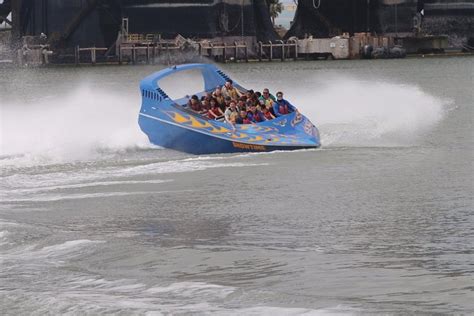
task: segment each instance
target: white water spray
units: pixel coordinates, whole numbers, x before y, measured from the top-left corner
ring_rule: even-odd
[[[419,87],[389,83],[370,83],[353,80],[341,79],[343,80],[331,80],[330,84],[319,86],[310,91],[298,89],[288,94],[288,98],[298,106],[302,112],[312,120],[320,130],[323,146],[347,146],[351,147],[370,146],[410,146],[416,144],[423,135],[431,130],[445,115],[449,101],[442,100],[424,92]]]
[[[151,147],[146,137],[141,131],[137,123],[137,117],[141,100],[139,94],[128,95],[86,87],[80,87],[64,96],[44,98],[34,104],[14,103],[1,105],[0,165],[32,165],[58,163],[102,158],[104,152],[120,152],[132,149]],[[308,116],[320,129],[323,146],[347,146],[351,147],[368,146],[408,146],[416,144],[420,137],[431,130],[445,115],[447,102],[426,93],[417,87],[386,83],[365,83],[355,80],[333,80],[310,91],[307,87],[288,89],[287,98],[300,108],[301,112]]]
[[[88,159],[93,159],[105,151],[110,151],[114,152],[150,146],[146,137],[139,128],[137,119],[140,103],[139,94],[131,96],[97,90],[87,87],[80,87],[69,94],[40,100],[35,104],[13,103],[1,105],[1,131],[0,146],[3,165],[15,163],[26,164],[58,163]]]

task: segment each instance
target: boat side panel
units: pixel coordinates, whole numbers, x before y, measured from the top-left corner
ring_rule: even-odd
[[[149,138],[150,142],[156,145],[181,151],[194,154],[234,153],[241,152],[265,152],[277,150],[291,150],[307,148],[314,148],[314,146],[269,146],[240,143],[241,142],[222,139],[190,130],[152,119],[152,118],[140,115],[139,120],[139,124],[142,130]]]
[[[297,123],[294,123],[295,117],[295,113],[290,114],[281,121],[275,118],[274,123],[266,123],[237,125],[234,130],[229,124],[205,119],[193,113],[186,113],[178,108],[180,106],[172,107],[168,107],[162,104],[152,107],[147,106],[143,104],[141,115],[150,117],[162,122],[168,122],[173,125],[204,134],[229,141],[238,141],[244,143],[262,145],[276,146],[319,147],[319,140],[312,132],[313,124],[301,115]],[[304,131],[302,127],[298,129],[298,125],[303,125],[310,128]],[[284,126],[280,125],[285,122]]]

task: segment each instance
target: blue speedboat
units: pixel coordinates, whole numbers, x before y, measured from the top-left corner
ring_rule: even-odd
[[[209,64],[186,64],[165,69],[151,75],[142,80],[140,86],[142,97],[142,104],[139,116],[139,126],[148,137],[151,143],[160,146],[194,154],[230,153],[239,152],[263,152],[279,150],[292,150],[308,148],[316,148],[320,146],[320,142],[318,130],[308,118],[298,112],[294,112],[269,120],[254,124],[238,124],[234,126],[224,121],[209,119],[185,107],[189,98],[185,97],[173,101],[160,86],[160,80],[181,71],[192,70],[200,70],[204,82],[205,90],[195,94],[200,97],[207,92],[211,92],[218,86],[224,85],[226,81],[230,79],[226,74],[213,65]],[[234,86],[241,91],[247,90],[234,82]]]

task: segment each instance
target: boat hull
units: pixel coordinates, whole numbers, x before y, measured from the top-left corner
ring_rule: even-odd
[[[243,152],[268,152],[280,150],[294,150],[314,148],[320,147],[317,145],[274,145],[254,144],[228,139],[220,138],[202,133],[198,131],[183,128],[150,116],[139,115],[139,124],[142,130],[148,137],[151,143],[158,146],[197,155],[202,154],[234,153]]]

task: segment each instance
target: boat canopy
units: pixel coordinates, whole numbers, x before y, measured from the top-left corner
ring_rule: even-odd
[[[231,78],[215,66],[211,64],[202,64],[196,63],[194,64],[185,64],[164,69],[144,78],[141,82],[140,87],[143,97],[150,97],[158,101],[168,103],[174,103],[165,91],[160,87],[159,82],[166,77],[173,75],[180,72],[191,70],[200,70],[204,83],[204,88],[206,92],[213,91],[218,86],[224,85],[227,80],[231,80]],[[238,89],[245,90],[238,84],[234,82],[234,84]]]

